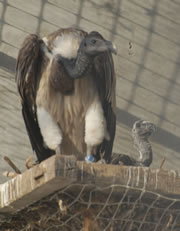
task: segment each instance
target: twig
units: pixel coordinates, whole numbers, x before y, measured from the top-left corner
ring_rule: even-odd
[[[67,214],[67,206],[63,204],[63,201],[61,200],[58,201],[59,208],[62,214],[65,215]]]
[[[4,159],[9,165],[17,174],[21,174],[21,172],[11,160],[6,156],[4,156]]]
[[[27,158],[25,164],[26,168],[29,169],[36,165],[35,163],[32,163],[32,156],[31,156]]]
[[[168,227],[172,224],[173,218],[172,214],[170,214],[169,219],[167,224],[167,228]]]
[[[166,160],[165,156],[162,160],[159,168],[162,169],[163,166]]]

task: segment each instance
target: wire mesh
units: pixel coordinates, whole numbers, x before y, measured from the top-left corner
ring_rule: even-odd
[[[135,187],[129,186],[129,181],[126,185],[117,184],[104,187],[100,187],[94,184],[81,184],[77,183],[71,184],[62,190],[55,193],[44,198],[14,215],[7,217],[3,220],[1,220],[1,231],[51,231],[63,230],[64,231],[76,230],[87,231],[98,231],[102,230],[107,231],[160,231],[180,231],[180,199],[173,197],[164,196],[158,193],[148,191],[143,188],[139,189]]]

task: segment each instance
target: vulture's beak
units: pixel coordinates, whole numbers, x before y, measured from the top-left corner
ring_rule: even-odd
[[[115,45],[116,44],[114,44],[110,41],[106,40],[105,43],[108,48],[108,50],[115,54],[116,56],[117,52],[117,49]]]
[[[156,128],[154,124],[148,121],[146,121],[142,122],[146,124],[146,128],[152,132],[155,132],[156,130]]]

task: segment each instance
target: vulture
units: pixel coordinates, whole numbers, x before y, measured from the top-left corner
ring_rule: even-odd
[[[151,165],[153,158],[153,154],[151,145],[148,139],[156,129],[154,124],[148,121],[142,120],[138,120],[133,124],[132,133],[133,140],[135,147],[139,153],[139,157],[137,160],[125,154],[121,154],[113,153],[111,159],[111,164],[116,164],[114,165],[121,164],[131,166],[143,166],[148,167]]]
[[[75,155],[78,160],[85,160],[88,162],[95,162],[101,159],[105,160],[106,164],[110,162],[115,133],[116,123],[115,107],[116,109],[115,90],[116,83],[112,53],[116,53],[116,49],[112,42],[105,40],[100,33],[93,31],[89,33],[79,29],[69,28],[64,29],[60,29],[41,39],[37,35],[33,34],[29,35],[24,41],[19,51],[16,64],[16,81],[21,100],[23,117],[32,148],[36,155],[39,163],[44,160],[55,154]]]
[[[153,154],[151,145],[148,139],[156,129],[154,124],[149,121],[141,120],[139,120],[135,122],[132,129],[132,135],[134,142],[135,148],[138,150],[139,154],[139,158],[137,161],[137,165],[150,167],[149,166],[151,165],[153,158]]]

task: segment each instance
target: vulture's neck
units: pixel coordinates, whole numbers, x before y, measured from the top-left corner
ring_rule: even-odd
[[[147,137],[140,137],[139,135],[135,135],[134,138],[134,143],[136,147],[136,148],[139,152],[140,156],[139,157],[138,163],[142,164],[144,166],[149,166],[152,162],[152,148],[150,142],[149,142]]]
[[[79,78],[81,77],[89,71],[92,65],[92,60],[94,59],[83,52],[84,51],[79,50],[77,56],[77,58],[73,60],[70,60],[66,58],[61,57],[60,59],[63,64],[66,71],[68,75],[72,78]]]

